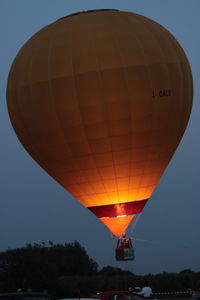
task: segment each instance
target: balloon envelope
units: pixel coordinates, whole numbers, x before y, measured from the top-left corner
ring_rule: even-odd
[[[177,147],[187,126],[192,104],[192,77],[187,59],[181,47],[172,35],[160,25],[145,17],[132,13],[113,10],[97,10],[72,15],[58,20],[40,30],[22,47],[14,61],[9,76],[7,91],[8,109],[13,126],[18,137],[31,156],[57,181],[79,201],[101,219],[114,235],[121,236],[134,216],[142,211]]]

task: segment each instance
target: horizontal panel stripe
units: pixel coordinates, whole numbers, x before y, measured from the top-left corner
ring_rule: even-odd
[[[128,215],[132,214],[141,213],[148,199],[144,199],[144,200],[130,202],[122,203],[107,205],[98,206],[88,207],[89,210],[93,212],[96,216],[100,218],[105,217],[115,217],[124,215]]]

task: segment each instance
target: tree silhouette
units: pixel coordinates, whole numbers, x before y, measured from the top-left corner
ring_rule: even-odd
[[[31,287],[33,291],[41,291],[46,290],[57,299],[62,298],[72,297],[80,293],[81,297],[88,297],[99,291],[114,290],[123,290],[132,287],[138,286],[142,287],[146,279],[152,288],[154,293],[165,292],[185,291],[188,289],[196,290],[200,288],[200,272],[194,272],[190,269],[186,269],[177,274],[164,272],[160,274],[135,275],[129,271],[114,267],[107,266],[98,271],[98,264],[92,259],[88,255],[85,249],[76,241],[62,245],[50,241],[47,243],[43,242],[40,244],[36,243],[32,244],[28,244],[22,248],[9,250],[0,253],[0,292],[7,292],[16,291],[20,286],[24,291]],[[154,296],[159,299],[164,295],[160,294]]]

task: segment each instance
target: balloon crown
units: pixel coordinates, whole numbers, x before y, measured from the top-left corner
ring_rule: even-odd
[[[74,16],[82,14],[95,12],[106,11],[120,11],[117,9],[94,9],[92,10],[82,11],[70,14],[66,16],[62,17],[57,20],[58,21],[62,20],[62,19]]]

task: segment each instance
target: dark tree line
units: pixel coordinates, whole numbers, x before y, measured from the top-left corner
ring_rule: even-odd
[[[91,276],[97,274],[98,264],[90,258],[83,247],[76,241],[74,243],[61,245],[58,244],[54,245],[50,242],[48,247],[44,244],[27,244],[26,247],[18,249],[10,250],[0,253],[0,291],[16,291],[18,287],[24,290],[30,287],[34,290],[39,291],[46,289],[53,291],[53,287],[55,286],[55,282],[61,282],[62,278],[74,276],[78,277],[83,276]]]
[[[0,253],[0,292],[10,292],[15,291],[19,288],[25,291],[30,288],[34,291],[41,291],[46,290],[56,298],[61,298],[72,297],[80,291],[81,297],[87,297],[99,291],[112,290],[123,290],[129,287],[142,286],[147,279],[154,292],[185,290],[188,288],[195,290],[200,289],[200,272],[196,273],[190,270],[185,270],[177,274],[173,273],[165,273],[153,275],[150,274],[141,276],[136,275],[130,272],[108,266],[100,270],[97,263],[89,257],[85,249],[76,241],[73,243],[67,243],[63,245],[58,244],[54,245],[51,241],[47,246],[45,243],[39,244],[27,244],[24,248],[9,250]]]

